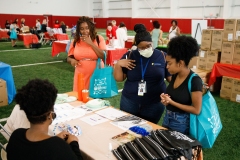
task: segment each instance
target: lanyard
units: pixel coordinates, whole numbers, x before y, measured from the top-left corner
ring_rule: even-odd
[[[144,76],[147,68],[148,66],[148,64],[150,60],[150,57],[148,60],[144,69],[143,70],[142,58],[143,57],[140,58],[141,64],[141,68],[142,80],[144,80]]]

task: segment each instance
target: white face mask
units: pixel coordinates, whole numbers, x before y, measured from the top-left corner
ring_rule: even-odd
[[[139,52],[141,56],[142,54],[142,56],[147,58],[151,57],[152,53],[153,55],[153,51],[152,47],[150,47],[144,50],[140,50]]]

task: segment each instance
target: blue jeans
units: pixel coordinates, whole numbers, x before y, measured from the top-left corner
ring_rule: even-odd
[[[121,97],[120,106],[120,110],[122,110],[131,114],[142,118],[153,123],[157,124],[161,117],[163,112],[164,112],[165,106],[161,103],[160,102],[148,105],[142,105],[137,102],[131,100],[122,95]]]
[[[189,130],[190,118],[190,114],[188,113],[182,113],[174,112],[167,110],[166,109],[166,114],[165,114],[162,126],[166,128],[180,132],[184,134],[189,135]]]

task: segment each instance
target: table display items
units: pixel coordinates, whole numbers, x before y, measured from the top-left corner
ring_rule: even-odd
[[[117,148],[112,150],[112,152],[117,159],[120,160],[147,160],[164,159],[168,160],[179,159],[197,160],[197,159],[200,155],[201,150],[202,148],[201,144],[197,140],[193,139],[188,136],[176,131],[157,129],[159,130],[151,131],[149,136],[144,136],[141,138],[136,137],[134,140],[127,142],[121,145]]]
[[[130,128],[135,126],[140,125],[147,123],[147,121],[139,117],[132,115],[125,115],[127,116],[123,116],[112,121],[111,124],[112,124],[124,130],[128,130]]]

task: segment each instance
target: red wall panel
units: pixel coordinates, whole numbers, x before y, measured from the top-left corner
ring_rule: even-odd
[[[107,22],[112,20],[116,20],[117,24],[117,26],[120,22],[124,22],[126,26],[129,30],[133,30],[135,24],[139,23],[143,23],[149,31],[153,29],[152,22],[150,21],[158,20],[162,26],[162,30],[165,32],[168,32],[171,25],[171,23],[172,19],[166,18],[127,18],[111,17],[109,18],[94,18],[94,22],[96,23],[96,27],[99,28],[106,28],[107,26]],[[11,22],[16,18],[18,18],[20,23],[21,18],[25,18],[26,22],[25,23],[26,25],[31,27],[35,26],[36,22],[36,19],[40,19],[40,23],[44,19],[44,15],[30,15],[4,14],[0,14],[0,26],[4,29],[5,21],[8,20]],[[49,25],[51,28],[57,19],[59,22],[64,21],[66,25],[70,27],[70,28],[74,25],[75,25],[79,17],[75,16],[62,16],[52,15],[49,22]],[[178,21],[178,25],[181,31],[181,33],[186,33],[190,34],[191,32],[191,20],[193,19],[175,19]],[[222,19],[214,19],[212,20],[211,21],[211,26],[216,27],[214,28],[222,29],[224,24],[224,20]],[[210,20],[208,20],[208,26],[210,26]]]

